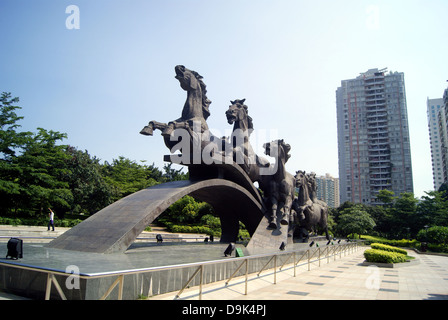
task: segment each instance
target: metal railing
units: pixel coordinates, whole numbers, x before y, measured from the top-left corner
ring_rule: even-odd
[[[131,275],[179,269],[197,267],[189,279],[182,287],[175,297],[177,300],[183,292],[197,276],[199,273],[199,300],[202,300],[202,292],[204,281],[203,276],[205,267],[210,265],[223,264],[236,261],[239,265],[225,283],[226,287],[237,274],[244,265],[245,289],[244,295],[247,295],[249,267],[251,262],[259,261],[262,258],[270,258],[258,272],[257,277],[265,270],[273,269],[274,277],[274,285],[277,280],[277,272],[283,270],[292,257],[293,259],[292,263],[294,270],[294,278],[296,275],[296,268],[301,261],[306,261],[301,265],[308,264],[308,272],[310,269],[310,264],[317,262],[321,265],[321,260],[327,258],[327,264],[332,256],[335,261],[338,254],[341,257],[358,250],[363,241],[343,243],[342,244],[330,245],[324,247],[312,248],[290,251],[255,255],[244,257],[239,257],[195,263],[127,270],[90,274],[77,274],[71,273],[39,267],[31,266],[15,263],[8,263],[0,262],[0,266],[4,266],[9,267],[28,270],[47,274],[45,293],[45,301],[50,299],[52,287],[54,286],[62,300],[68,300],[55,276],[76,277],[80,279],[94,279],[110,277],[117,277],[99,300],[106,300],[118,285],[118,300],[123,300],[124,276]],[[282,256],[287,256],[280,267],[277,271],[278,258]],[[268,267],[273,260],[273,267]]]

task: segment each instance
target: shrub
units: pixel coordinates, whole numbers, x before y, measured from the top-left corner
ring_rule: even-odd
[[[0,225],[11,225],[16,226],[20,225],[35,226],[47,226],[48,223],[48,219],[40,217],[41,218],[16,218],[0,217]],[[79,219],[59,219],[55,218],[55,227],[73,227],[83,221]]]
[[[423,229],[419,231],[417,235],[417,239],[424,242],[429,242],[435,244],[448,244],[448,227],[439,226],[435,226],[427,229],[427,230]]]
[[[368,245],[374,243],[378,243],[390,245],[392,246],[403,247],[417,248],[419,245],[419,241],[415,240],[404,239],[398,240],[389,240],[381,237],[377,237],[373,236],[363,235],[361,239],[365,240],[365,244]]]
[[[441,253],[447,253],[448,255],[448,245],[446,244],[438,244],[428,243],[427,246],[429,250],[429,251]]]
[[[171,224],[167,227],[170,232],[177,233],[194,233],[211,235],[216,236],[220,236],[220,231],[214,230],[208,227],[204,226],[198,226],[178,225]]]
[[[372,249],[382,250],[385,251],[394,252],[402,254],[407,255],[407,251],[406,250],[391,246],[384,244],[376,243],[372,243],[371,246]]]
[[[221,228],[221,225],[220,218],[209,214],[205,215],[200,219],[201,224],[208,226],[215,229]]]
[[[368,249],[364,251],[364,256],[366,260],[366,261],[370,262],[385,263],[397,263],[406,262],[409,258],[405,255],[400,253],[394,252],[375,249]]]

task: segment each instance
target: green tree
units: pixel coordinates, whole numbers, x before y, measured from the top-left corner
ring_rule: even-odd
[[[158,183],[152,176],[154,175],[155,168],[139,164],[124,157],[120,156],[119,159],[114,159],[111,164],[107,162],[104,163],[102,170],[102,174],[105,180],[111,187],[113,191],[112,201],[116,201],[121,198],[145,188],[152,186]]]
[[[422,198],[418,206],[418,211],[421,218],[420,225],[420,229],[425,225],[429,225],[448,226],[448,201],[446,197],[445,191],[431,191],[426,193]]]
[[[380,190],[377,196],[377,198],[383,205],[387,207],[391,207],[392,206],[395,199],[394,194],[394,192],[389,190],[383,189],[384,190]]]
[[[164,172],[163,177],[164,182],[175,181],[184,180],[188,179],[188,172],[187,174],[183,173],[183,168],[177,169],[172,168],[172,163],[167,163],[169,164],[165,164],[163,168]]]
[[[442,193],[442,196],[444,200],[448,200],[448,182],[444,182],[439,188],[438,191]]]
[[[73,200],[71,204],[71,211],[74,213],[85,213],[92,214],[100,210],[112,202],[112,188],[106,182],[102,175],[101,170],[102,166],[99,162],[99,159],[95,157],[91,157],[87,151],[84,152],[80,151],[73,147],[69,146],[66,151],[66,152],[69,157],[67,160],[67,167],[70,172],[68,178],[69,187],[73,195]]]
[[[207,216],[214,216],[214,212],[211,206],[205,202],[196,201],[193,197],[187,195],[178,200],[174,203],[161,215],[161,219],[158,220],[163,223],[167,221],[176,224],[201,224],[202,217]]]
[[[22,108],[21,107],[13,105],[19,102],[19,97],[12,98],[10,93],[2,92],[0,99],[0,159],[6,161],[11,161],[15,156],[17,151],[21,149],[31,135],[31,132],[16,132],[19,127],[18,121],[23,119],[23,117],[17,115],[15,111]]]
[[[394,200],[393,206],[391,210],[391,224],[393,225],[393,229],[391,232],[391,236],[394,238],[404,238],[413,237],[420,229],[421,225],[420,216],[418,215],[417,208],[418,200],[415,198],[413,193],[405,192],[401,193],[399,197]]]
[[[362,205],[354,205],[354,206],[344,209],[340,212],[336,229],[338,234],[346,236],[353,233],[361,234],[365,234],[371,231],[376,225],[374,220],[370,216],[366,210],[364,209]]]
[[[393,229],[392,220],[392,216],[390,207],[386,207],[379,205],[373,206],[365,206],[366,210],[375,222],[376,225],[373,231],[374,234],[386,237],[390,234]]]
[[[19,97],[12,98],[10,93],[2,92],[0,99],[0,204],[0,213],[4,215],[16,211],[19,200],[19,196],[22,190],[18,178],[22,169],[15,162],[17,152],[21,150],[31,135],[31,132],[18,132],[19,125],[18,121],[24,118],[16,115],[16,110],[22,109],[14,104],[19,103]]]
[[[60,213],[69,209],[73,197],[67,181],[70,173],[66,165],[68,157],[65,151],[67,147],[66,145],[58,145],[57,142],[66,138],[67,134],[38,128],[38,133],[33,134],[28,140],[24,146],[22,155],[18,156],[14,161],[20,169],[20,173],[17,179],[20,186],[20,203],[21,207],[28,209],[30,213],[47,214],[49,206],[57,210],[55,211]]]

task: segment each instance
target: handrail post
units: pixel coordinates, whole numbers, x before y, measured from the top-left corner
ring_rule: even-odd
[[[200,267],[200,277],[199,294],[199,300],[202,300],[202,292],[203,276],[203,270],[204,266],[202,264]]]
[[[228,284],[230,281],[241,268],[245,262],[244,260],[239,266],[229,278],[226,282],[225,285],[229,285]]]
[[[291,258],[292,254],[288,256],[280,267],[279,270],[283,270],[282,269],[286,264],[289,260]]]
[[[259,276],[264,269],[272,260],[272,258],[273,260],[275,256],[272,256],[270,260],[269,258],[269,260],[258,273],[257,276]]]
[[[118,296],[118,300],[122,300],[123,298],[124,279],[124,275],[120,275],[119,278],[120,280],[119,281]]]
[[[184,290],[188,285],[194,278],[200,270],[202,266],[201,264],[200,266],[193,274],[183,287],[178,293],[175,297],[175,299],[179,298],[182,293]]]
[[[245,261],[246,261],[245,279],[245,295],[249,294],[248,293],[248,269],[249,271],[248,265],[248,261],[250,260],[246,259]]]
[[[310,249],[307,250],[308,262],[308,271],[310,271]]]
[[[123,282],[124,275],[122,274],[117,277],[117,278],[112,284],[106,292],[99,300],[105,300],[116,286],[118,284],[119,284],[119,288],[118,297],[119,300],[122,300],[123,288]]]
[[[49,300],[51,291],[51,276],[49,272],[47,275],[46,291],[45,296],[45,300]]]
[[[52,283],[53,283],[60,296],[62,300],[67,300],[65,295],[62,290],[54,275],[55,274],[48,273],[47,276],[46,291],[45,296],[45,300],[50,300],[51,291]]]
[[[276,277],[277,261],[277,255],[275,255],[274,258],[274,284],[276,284]]]
[[[295,263],[296,259],[296,253],[294,250],[293,255],[293,263],[294,273],[294,277],[296,277],[296,261]]]
[[[319,268],[321,265],[321,261],[320,263],[321,257],[321,251],[319,246],[318,251],[318,258]]]

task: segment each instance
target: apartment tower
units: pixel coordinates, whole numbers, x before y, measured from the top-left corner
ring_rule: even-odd
[[[443,105],[443,99],[431,99],[427,98],[427,115],[430,143],[431,158],[432,164],[433,178],[434,190],[438,190],[444,181],[442,142],[443,137],[441,136],[442,130],[446,132],[446,128],[443,130],[443,123],[446,126],[445,115]],[[439,117],[440,119],[440,129],[439,126]]]
[[[332,176],[328,173],[324,176],[316,176],[317,194],[317,199],[322,200],[327,203],[327,205],[333,208],[337,208],[340,204],[339,187],[339,179]]]
[[[444,92],[442,101],[443,105],[440,109],[438,113],[439,135],[441,146],[440,150],[442,155],[441,164],[443,175],[443,179],[442,183],[448,183],[448,124],[448,87]],[[438,188],[434,189],[438,191]]]
[[[404,76],[402,72],[387,72],[387,69],[371,69],[352,79],[341,81],[341,86],[336,90],[339,166],[340,192],[340,202],[350,201],[355,203],[378,204],[377,195],[380,190],[384,189],[391,190],[397,195],[403,192],[413,192],[413,184],[410,145]]]

